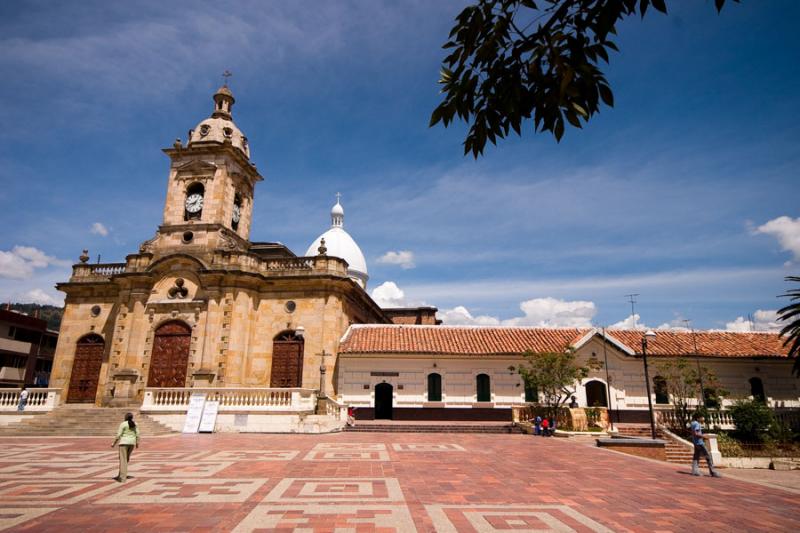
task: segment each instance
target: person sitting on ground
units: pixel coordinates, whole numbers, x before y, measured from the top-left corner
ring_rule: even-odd
[[[542,431],[542,436],[549,436],[549,422],[547,418],[544,418],[541,423]]]

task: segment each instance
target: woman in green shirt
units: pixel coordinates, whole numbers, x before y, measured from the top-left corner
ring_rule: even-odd
[[[119,426],[116,437],[111,447],[119,445],[119,473],[115,480],[119,482],[124,482],[127,478],[127,468],[134,446],[138,449],[139,443],[139,429],[133,419],[133,414],[129,412],[125,414],[125,419]]]

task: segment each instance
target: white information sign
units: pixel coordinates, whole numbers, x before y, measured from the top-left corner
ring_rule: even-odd
[[[219,401],[207,401],[204,407],[199,427],[199,433],[214,433],[215,425],[219,406]]]
[[[206,396],[206,393],[193,393],[191,396],[182,433],[197,433],[199,428]]]

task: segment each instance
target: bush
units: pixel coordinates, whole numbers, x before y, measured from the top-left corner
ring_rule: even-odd
[[[746,455],[739,442],[727,434],[725,433],[718,433],[717,436],[718,448],[723,457],[742,457]]]
[[[750,442],[763,442],[769,439],[770,433],[774,432],[778,429],[776,421],[771,409],[761,401],[752,399],[736,401],[730,410],[736,429],[735,433],[737,438],[743,441]]]

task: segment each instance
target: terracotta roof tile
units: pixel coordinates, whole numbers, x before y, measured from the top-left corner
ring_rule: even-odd
[[[519,354],[527,350],[540,351],[561,351],[574,344],[592,330],[576,328],[536,328],[396,325],[354,325],[348,330],[339,348],[339,353],[413,353],[418,354],[495,355]],[[782,339],[775,333],[744,333],[699,331],[695,333],[687,332],[658,331],[656,339],[648,344],[648,355],[659,356],[690,356],[695,354],[712,357],[787,357],[787,351],[782,345]],[[641,339],[644,332],[625,330],[608,330],[607,335],[616,339],[637,353],[641,353]],[[695,353],[695,339],[698,347]]]
[[[394,325],[382,326],[359,325],[351,327],[339,348],[339,353],[410,353],[429,354],[490,355],[515,354],[528,350],[543,351],[547,350],[558,351],[563,350],[587,333],[588,329],[567,328],[563,329],[531,328],[512,328]]]
[[[783,347],[783,339],[776,333],[745,333],[714,331],[680,332],[667,331],[657,331],[655,340],[648,342],[648,353],[657,356],[696,355],[714,357],[787,357],[788,349]],[[607,330],[607,335],[612,336],[639,353],[641,353],[641,340],[644,332],[627,330]]]

